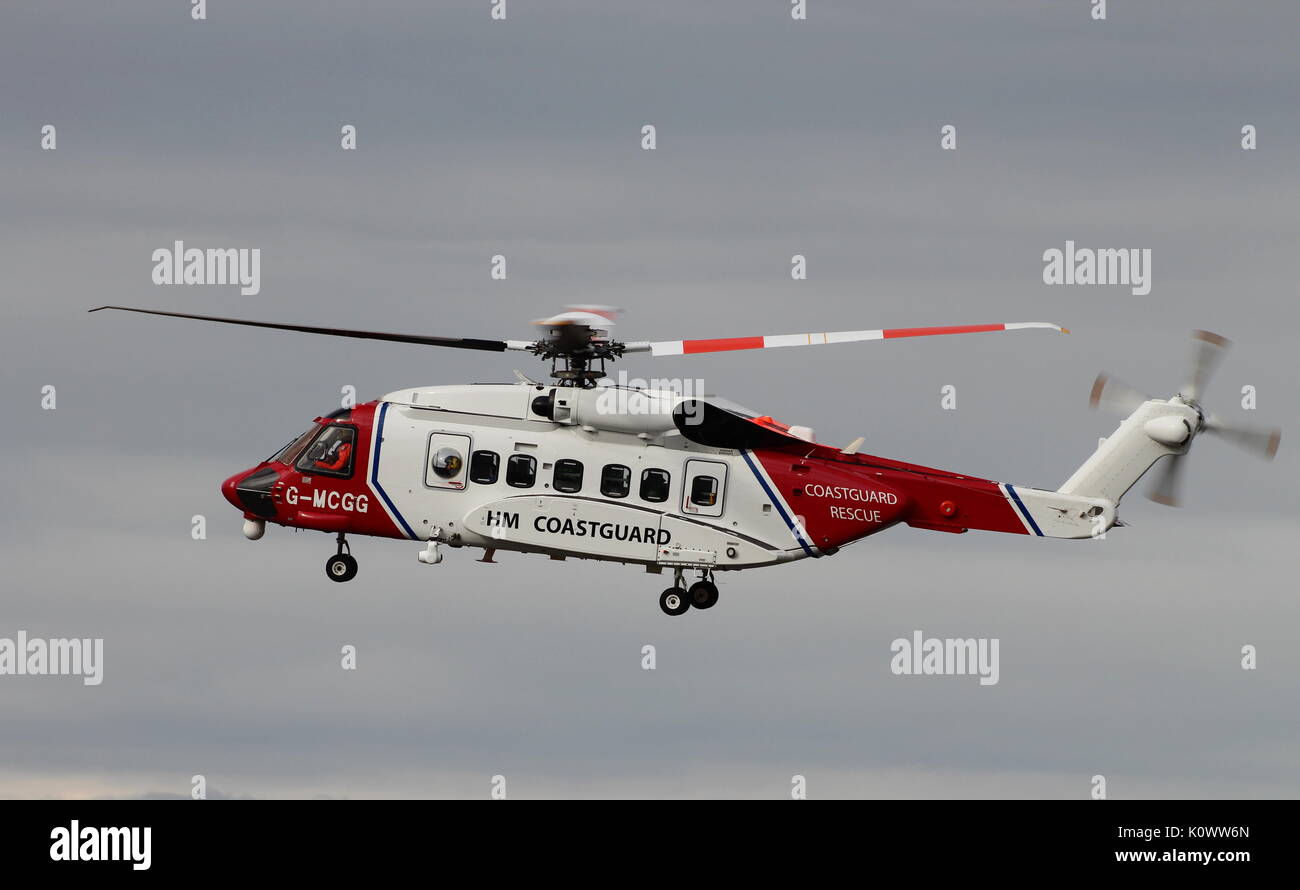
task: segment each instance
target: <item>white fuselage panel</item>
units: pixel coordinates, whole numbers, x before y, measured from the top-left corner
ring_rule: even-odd
[[[652,565],[738,569],[808,556],[783,516],[793,512],[777,505],[742,454],[733,450],[708,448],[690,442],[675,431],[651,434],[600,430],[527,416],[532,399],[551,390],[523,384],[405,390],[391,394],[377,411],[376,434],[379,456],[372,473],[395,522],[416,540],[435,538],[451,544],[548,553]],[[649,470],[651,479],[667,480],[667,485],[641,485]],[[533,465],[532,476],[511,470]],[[580,482],[573,461],[580,465]]]

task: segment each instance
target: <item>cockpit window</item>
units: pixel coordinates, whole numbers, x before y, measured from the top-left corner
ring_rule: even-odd
[[[269,461],[283,463],[287,465],[292,465],[302,451],[321,428],[319,424],[315,424],[305,432],[292,440],[272,456]]]
[[[355,431],[353,427],[342,425],[331,425],[326,427],[298,459],[295,465],[298,470],[306,474],[319,474],[343,477],[350,477],[352,473],[353,456],[355,440]]]

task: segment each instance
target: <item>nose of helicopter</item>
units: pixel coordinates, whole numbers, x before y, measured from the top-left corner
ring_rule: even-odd
[[[272,466],[268,465],[245,470],[226,479],[221,486],[221,491],[226,500],[241,511],[266,519],[273,519],[277,513],[271,489],[280,478],[279,472]]]
[[[221,491],[226,500],[234,506],[242,510],[243,508],[238,498],[236,487],[238,482],[246,476],[250,475],[250,470],[244,470],[226,479],[221,485]]]

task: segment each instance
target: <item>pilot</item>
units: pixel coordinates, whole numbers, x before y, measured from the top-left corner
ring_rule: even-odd
[[[341,471],[346,467],[351,454],[352,446],[350,442],[340,440],[333,445],[328,453],[322,458],[313,462],[317,468],[334,471]]]

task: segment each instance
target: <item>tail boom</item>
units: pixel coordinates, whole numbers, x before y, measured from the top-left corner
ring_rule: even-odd
[[[1102,440],[1095,451],[1059,489],[1062,494],[1104,499],[1117,505],[1125,493],[1162,457],[1184,454],[1201,425],[1201,416],[1195,408],[1176,398],[1168,401],[1154,399],[1146,401],[1123,420],[1112,435]]]

